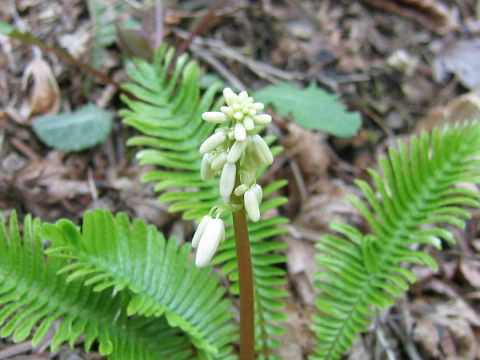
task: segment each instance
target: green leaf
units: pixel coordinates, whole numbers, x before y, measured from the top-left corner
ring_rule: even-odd
[[[113,114],[107,111],[103,110],[92,104],[90,104],[70,113],[62,113],[38,117],[34,123],[33,128],[37,136],[46,144],[56,149],[68,151],[78,151],[86,149],[104,141],[111,129]]]
[[[277,112],[284,116],[291,114],[295,122],[302,127],[306,129],[323,131],[339,137],[349,137],[355,135],[361,126],[361,119],[358,112],[347,112],[342,104],[338,103],[338,95],[330,94],[319,88],[313,82],[305,89],[299,89],[288,83],[282,83],[275,85],[271,85],[257,91],[252,95],[255,99],[266,104],[272,104]]]

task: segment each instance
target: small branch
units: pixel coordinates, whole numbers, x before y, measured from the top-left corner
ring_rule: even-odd
[[[155,50],[162,44],[163,40],[163,35],[164,31],[163,26],[163,15],[162,0],[155,0],[155,31],[154,48]]]
[[[245,210],[242,206],[242,209],[233,213],[233,220],[234,230],[239,276],[240,306],[240,360],[254,360],[255,356],[254,325],[254,293],[252,265],[248,232]],[[233,197],[233,203],[241,202],[243,198]]]
[[[208,24],[213,18],[217,10],[226,4],[228,0],[219,0],[208,12],[200,21],[190,33],[186,39],[180,44],[175,55],[175,60],[171,63],[175,63],[177,58],[184,52],[187,50],[194,38],[196,36],[204,31]]]

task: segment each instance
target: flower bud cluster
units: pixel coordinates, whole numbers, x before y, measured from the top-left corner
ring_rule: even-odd
[[[243,205],[250,219],[256,223],[260,218],[260,206],[263,195],[261,186],[256,183],[256,172],[262,166],[270,165],[273,161],[273,156],[268,145],[261,136],[257,134],[259,126],[264,126],[270,123],[272,119],[270,115],[261,113],[264,108],[262,103],[254,101],[245,90],[236,95],[230,88],[226,88],[223,92],[226,105],[221,107],[219,112],[206,112],[202,114],[202,119],[208,122],[221,125],[201,144],[200,151],[203,155],[200,174],[202,179],[206,181],[211,180],[218,171],[220,174],[219,191],[226,204],[230,204],[230,198],[232,194],[243,199]],[[203,218],[199,225],[192,241],[192,246],[197,248],[196,263],[199,267],[207,265],[224,235],[223,221],[218,216],[214,219],[208,215]]]

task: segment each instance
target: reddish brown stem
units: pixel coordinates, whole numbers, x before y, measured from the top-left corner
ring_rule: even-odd
[[[246,217],[244,207],[242,209],[233,213],[233,220],[239,276],[240,306],[240,360],[254,360],[255,353],[254,344],[254,293],[252,265],[248,232]]]

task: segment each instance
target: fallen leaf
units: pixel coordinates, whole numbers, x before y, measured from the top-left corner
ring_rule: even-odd
[[[477,119],[480,119],[480,88],[457,97],[449,102],[445,105],[436,107],[430,111],[426,118],[421,119],[417,124],[415,129],[415,133],[418,133],[423,130],[429,131],[433,129],[433,127],[440,127],[447,124],[456,124],[465,121]]]
[[[473,89],[480,86],[480,73],[478,70],[480,67],[480,38],[471,38],[473,39],[449,40],[442,42],[436,56],[433,61],[433,73],[436,81],[441,82],[445,80],[450,72],[455,74],[463,85],[469,89]],[[438,46],[438,42],[433,44]]]
[[[427,28],[439,34],[446,34],[459,25],[459,17],[458,10],[454,8],[449,9],[444,3],[443,1],[437,0],[364,0],[362,1],[378,9],[395,13],[399,15],[416,21]]]
[[[30,115],[37,115],[41,114],[46,115],[55,113],[59,110],[61,101],[59,88],[49,64],[41,58],[36,58],[31,62],[29,63],[25,69],[22,80],[22,87],[26,90],[28,82],[31,76],[33,83],[29,100],[22,104],[20,113],[27,119]]]

